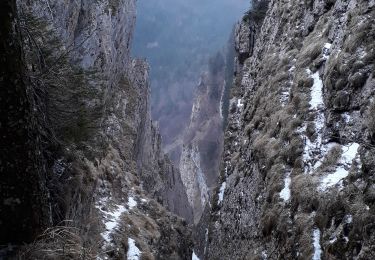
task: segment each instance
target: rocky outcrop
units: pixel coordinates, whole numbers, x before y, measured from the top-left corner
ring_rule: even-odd
[[[207,71],[202,74],[199,84],[196,90],[194,102],[188,127],[181,138],[173,146],[169,146],[177,157],[182,180],[188,196],[189,202],[193,210],[194,216],[192,220],[194,224],[193,234],[195,255],[202,256],[206,249],[207,241],[209,217],[211,209],[211,198],[217,185],[219,169],[222,155],[224,131],[228,115],[229,96],[234,67],[234,37],[232,34],[225,50],[224,55],[220,52],[210,58],[208,65]]]
[[[198,85],[188,128],[186,130],[181,141],[183,147],[179,147],[182,151],[179,160],[179,168],[181,173],[181,177],[187,192],[188,199],[194,213],[194,222],[198,223],[202,213],[209,201],[211,190],[216,185],[223,143],[223,111],[222,107],[223,103],[225,86],[225,62],[223,54],[219,53],[210,60],[209,70],[202,74],[199,85]]]
[[[46,161],[46,183],[49,213],[49,220],[58,226],[57,232],[53,227],[45,232],[38,241],[21,250],[21,256],[29,259],[52,258],[64,258],[63,252],[76,259],[95,258],[102,259],[132,257],[152,259],[188,259],[192,254],[191,231],[184,220],[168,212],[166,208],[181,216],[189,218],[191,213],[180,176],[161,150],[161,142],[157,127],[152,124],[150,112],[150,91],[147,62],[131,58],[129,53],[135,19],[135,1],[129,0],[92,2],[83,0],[70,2],[52,1],[41,2],[33,1],[18,1],[19,13],[27,74],[31,82],[31,95],[35,93],[37,105],[35,111],[42,124],[38,131],[43,131],[45,150],[40,154]],[[54,232],[65,235],[54,237]],[[28,241],[6,241],[11,243]]]
[[[267,3],[268,9],[264,16],[254,16],[259,12],[255,5],[251,16],[244,20],[237,31],[238,68],[232,92],[228,127],[225,134],[225,144],[220,184],[213,205],[208,233],[208,247],[204,259],[372,259],[375,242],[373,225],[374,213],[373,129],[374,65],[374,29],[372,24],[375,14],[375,1],[349,0],[317,1],[270,1],[257,1],[257,3]],[[240,28],[255,26],[256,38],[253,50],[248,43],[248,29]],[[243,59],[242,53],[249,54],[249,58]]]

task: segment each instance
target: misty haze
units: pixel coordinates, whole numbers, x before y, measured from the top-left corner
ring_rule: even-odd
[[[151,66],[152,112],[153,118],[159,122],[164,143],[166,145],[174,141],[181,134],[189,119],[195,90],[199,81],[200,76],[207,68],[209,58],[225,48],[236,22],[238,22],[249,7],[249,1],[243,0],[139,0],[137,8],[137,19],[133,47],[134,56],[147,58]]]

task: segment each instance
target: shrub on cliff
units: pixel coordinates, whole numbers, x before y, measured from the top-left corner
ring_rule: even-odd
[[[252,3],[252,8],[248,11],[247,11],[243,17],[243,19],[244,21],[249,20],[251,20],[255,22],[256,23],[260,24],[263,20],[265,18],[268,7],[269,0],[253,0]]]
[[[65,47],[59,40],[55,32],[46,22],[27,13],[22,13],[20,20],[21,28],[21,32],[23,36],[23,47],[25,54],[25,60],[32,85],[30,89],[31,94],[35,100],[38,115],[44,128],[45,135],[51,140],[58,142],[78,143],[86,140],[93,134],[93,130],[98,126],[103,110],[102,104],[100,102],[100,93],[99,88],[92,86],[91,82],[98,79],[98,74],[93,71],[85,71],[73,65],[69,59],[69,55],[76,47],[71,46]]]

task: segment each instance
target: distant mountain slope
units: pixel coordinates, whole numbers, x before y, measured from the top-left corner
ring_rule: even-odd
[[[152,113],[154,118],[159,121],[161,133],[166,145],[170,144],[176,137],[182,133],[189,119],[194,97],[194,90],[199,80],[200,75],[207,67],[209,57],[213,55],[224,46],[235,22],[239,19],[249,5],[248,0],[219,0],[215,1],[205,0],[201,1],[195,0],[191,1],[179,0],[139,0],[138,5],[138,17],[135,34],[133,53],[137,56],[147,57],[150,63],[151,69],[152,101]]]

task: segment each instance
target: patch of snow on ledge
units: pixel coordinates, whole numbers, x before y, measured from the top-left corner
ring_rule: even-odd
[[[223,201],[225,189],[226,187],[226,182],[224,181],[221,186],[219,191],[218,198],[218,205]]]
[[[322,80],[319,75],[319,71],[318,71],[313,74],[312,74],[311,70],[307,69],[306,71],[314,81],[311,91],[311,98],[310,102],[309,102],[312,109],[317,109],[321,106],[324,106],[323,97],[323,84]]]
[[[130,210],[137,206],[137,202],[135,201],[133,197],[129,197],[128,199],[128,203],[127,204]]]
[[[237,106],[238,108],[242,108],[243,106],[242,99],[241,98],[237,100]]]
[[[346,124],[350,123],[351,117],[351,115],[350,114],[346,112],[347,113],[343,113],[342,116],[343,120],[344,118],[345,123],[348,123]]]
[[[319,229],[317,228],[316,227],[313,231],[313,241],[314,253],[312,259],[313,260],[320,260],[322,252],[320,244],[320,233],[321,233]]]
[[[262,260],[267,260],[268,258],[267,252],[265,251],[266,250],[262,251]]]
[[[197,255],[196,255],[194,251],[193,250],[192,256],[192,260],[200,260]]]
[[[353,216],[351,215],[346,215],[344,219],[345,219],[345,223],[348,224],[352,223],[353,221]]]
[[[332,44],[330,43],[325,43],[325,44],[322,51],[323,53],[323,58],[326,60],[328,60],[331,52],[331,48]]]
[[[289,200],[291,196],[290,185],[291,183],[290,172],[287,172],[286,176],[284,180],[284,187],[281,191],[280,193],[280,197],[285,201],[287,201]]]
[[[141,251],[139,249],[135,244],[135,240],[128,238],[128,244],[129,246],[127,254],[127,260],[139,260],[141,255]]]
[[[330,49],[332,45],[331,43],[325,43],[324,48],[326,49]]]
[[[105,211],[101,209],[100,210],[101,212],[105,214],[105,219],[103,222],[106,228],[106,231],[102,232],[101,234],[104,240],[109,243],[111,242],[110,236],[118,225],[120,220],[120,216],[125,212],[127,211],[125,207],[121,205],[116,205],[115,208],[117,208],[113,211]]]
[[[314,166],[321,158],[316,154],[320,154],[322,149],[323,137],[322,133],[325,126],[325,121],[323,93],[323,83],[318,71],[313,74],[310,69],[306,69],[307,74],[312,78],[314,82],[311,91],[310,109],[315,113],[314,126],[315,124],[315,132],[318,134],[313,142],[309,139],[304,132],[307,130],[307,124],[305,123],[303,127],[299,128],[298,133],[302,134],[302,137],[304,141],[304,147],[303,160],[305,164],[304,172],[312,174],[315,169]]]
[[[349,174],[349,170],[351,166],[353,161],[356,157],[358,153],[358,150],[360,145],[357,143],[353,143],[351,144],[343,147],[343,153],[339,162],[339,166],[336,169],[334,173],[330,174],[323,178],[320,185],[318,189],[321,191],[324,191],[333,186],[337,185],[342,179],[346,178]]]

